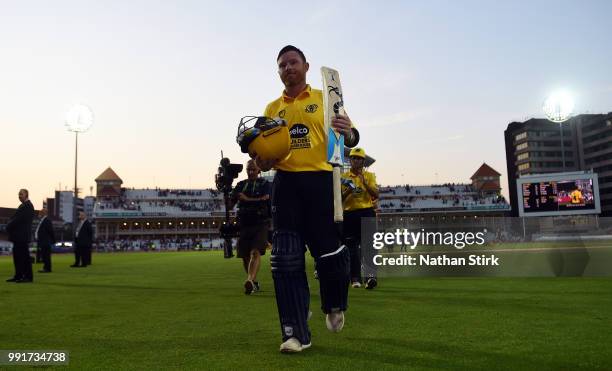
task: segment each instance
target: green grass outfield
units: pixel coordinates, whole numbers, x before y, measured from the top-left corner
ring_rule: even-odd
[[[286,355],[278,353],[279,329],[267,254],[263,261],[260,280],[264,291],[247,297],[242,292],[243,274],[238,259],[225,260],[219,252],[186,252],[182,253],[144,253],[94,254],[93,266],[83,269],[68,268],[73,258],[67,255],[53,256],[54,274],[35,274],[35,284],[0,283],[0,349],[54,349],[70,351],[70,368],[88,370],[160,369],[311,370],[449,369],[567,369],[612,369],[612,278],[384,278],[376,290],[351,289],[345,329],[339,335],[327,332],[319,307],[318,282],[311,279],[313,316],[311,323],[313,347],[300,354]],[[12,277],[12,259],[0,256],[0,278]]]

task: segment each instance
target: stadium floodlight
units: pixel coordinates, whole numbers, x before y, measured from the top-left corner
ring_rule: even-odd
[[[93,124],[93,118],[94,120],[93,111],[89,107],[83,104],[76,104],[71,107],[66,114],[65,125],[69,132],[75,132],[75,160],[74,183],[73,216],[73,230],[76,231],[77,225],[77,205],[78,191],[77,176],[78,154],[78,134],[88,131]]]
[[[560,124],[560,137],[562,157],[562,170],[565,171],[565,154],[563,132],[563,122],[564,122],[571,118],[574,108],[574,101],[571,95],[566,90],[561,90],[553,93],[546,99],[543,105],[543,110],[548,120]]]
[[[92,126],[94,117],[92,110],[87,106],[82,104],[78,104],[71,107],[67,113],[66,116],[65,124],[68,130],[72,132],[86,132]]]
[[[574,108],[574,101],[571,95],[566,91],[562,90],[553,93],[546,99],[543,105],[543,110],[547,118],[552,122],[561,123],[566,121],[572,116]]]

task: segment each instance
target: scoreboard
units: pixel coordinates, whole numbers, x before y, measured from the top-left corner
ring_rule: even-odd
[[[599,196],[597,180],[597,175],[592,173],[581,174],[571,173],[561,173],[548,175],[536,175],[519,178],[517,184],[519,211],[519,216],[543,216],[585,214],[595,214],[600,212]]]

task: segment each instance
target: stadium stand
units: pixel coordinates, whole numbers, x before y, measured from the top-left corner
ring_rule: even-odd
[[[493,194],[484,194],[476,190],[469,184],[447,184],[443,185],[411,186],[409,185],[380,187],[380,197],[378,203],[379,213],[418,213],[428,211],[437,211],[441,212],[450,211],[487,210],[509,210],[509,206],[504,197]]]
[[[98,191],[93,218],[96,228],[96,236],[99,251],[147,251],[201,249],[215,249],[221,246],[218,229],[225,219],[225,208],[222,194],[213,189],[138,189],[121,187],[123,181],[110,167],[96,179]],[[449,216],[453,219],[486,216],[505,216],[511,208],[503,197],[499,195],[499,175],[484,163],[472,177],[472,184],[409,185],[379,186],[380,194],[377,204],[379,218],[408,215],[412,218],[426,215],[429,219]],[[233,220],[235,216],[233,209],[229,215]],[[481,185],[488,184],[488,188]]]

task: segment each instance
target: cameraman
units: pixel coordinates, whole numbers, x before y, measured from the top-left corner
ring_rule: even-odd
[[[231,208],[238,202],[238,210],[237,217],[240,230],[237,252],[237,257],[242,259],[247,278],[244,284],[245,294],[249,295],[259,290],[259,284],[256,279],[260,265],[261,255],[264,255],[268,242],[268,232],[271,220],[270,205],[270,183],[263,178],[259,178],[260,170],[254,160],[248,160],[246,167],[248,179],[239,182],[234,189],[231,196]]]

